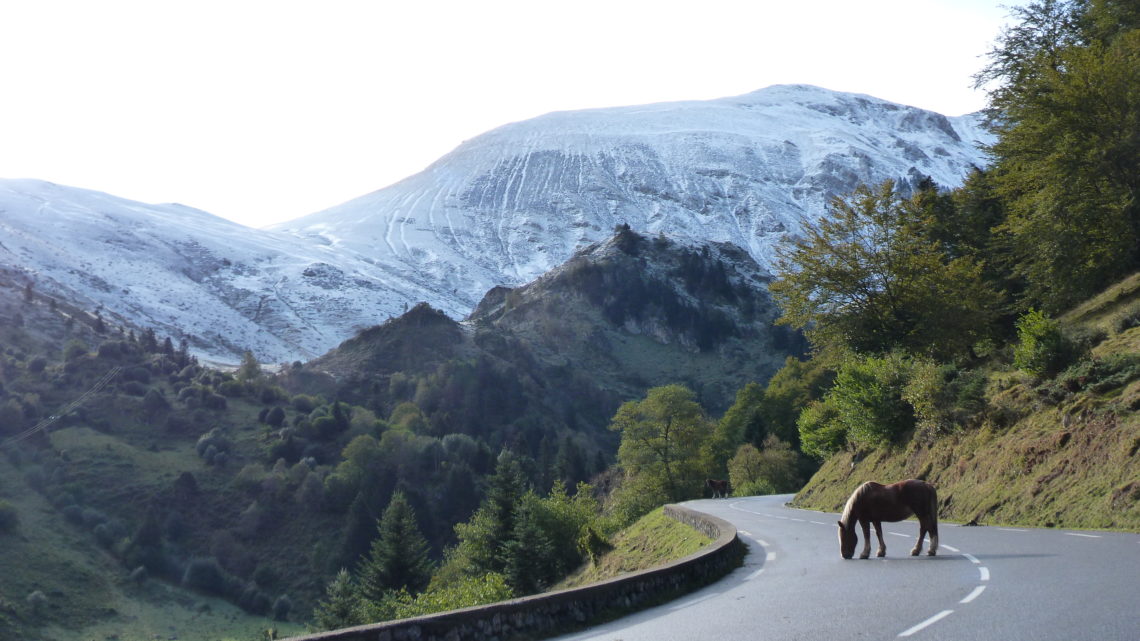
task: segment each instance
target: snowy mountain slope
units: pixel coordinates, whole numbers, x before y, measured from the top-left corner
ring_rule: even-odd
[[[324,353],[358,331],[425,301],[456,319],[466,316],[492,286],[524,284],[566,261],[579,249],[608,237],[619,223],[628,223],[634,231],[694,242],[728,242],[743,248],[764,268],[771,266],[773,245],[798,228],[800,218],[823,216],[828,198],[867,183],[929,175],[942,186],[957,186],[971,167],[986,162],[977,144],[988,139],[973,117],[952,118],[867,97],[806,86],[776,86],[735,98],[556,113],[501,127],[465,143],[421,173],[385,189],[265,231],[247,228],[184,206],[142,204],[95,192],[28,180],[0,180],[0,265],[28,275],[38,289],[177,339],[188,334],[198,355],[233,364],[248,347],[262,362],[305,360]]]
[[[358,330],[400,313],[421,298],[419,285],[347,253],[271,232],[251,229],[182,205],[146,205],[96,192],[29,180],[0,180],[0,264],[19,268],[42,293],[50,293],[141,327],[150,327],[177,340],[188,335],[195,351],[206,358],[233,363],[248,348],[263,362],[278,362],[317,356]]]
[[[978,143],[988,139],[974,116],[953,118],[864,96],[797,85],[772,87],[742,96],[702,102],[682,102],[551,114],[499,128],[467,142],[420,173],[388,188],[274,228],[366,255],[387,266],[423,274],[437,291],[454,294],[457,304],[472,306],[491,285],[524,283],[567,260],[575,250],[602,238],[623,221],[642,233],[664,233],[676,238],[730,242],[747,249],[761,265],[770,267],[775,243],[798,228],[800,216],[821,217],[830,197],[889,178],[905,181],[928,175],[944,187],[958,186],[971,167],[986,164]]]

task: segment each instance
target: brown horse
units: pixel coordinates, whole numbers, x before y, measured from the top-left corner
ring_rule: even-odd
[[[713,498],[725,498],[728,496],[729,486],[729,481],[727,480],[706,479],[705,485],[713,492]]]
[[[903,520],[914,514],[918,519],[920,524],[918,540],[911,552],[912,557],[920,553],[925,535],[930,534],[929,556],[935,556],[938,545],[937,514],[937,499],[935,487],[924,481],[912,479],[885,486],[875,482],[865,482],[851,494],[838,523],[841,554],[844,559],[852,559],[858,539],[855,531],[856,521],[861,525],[865,544],[860,558],[867,559],[870,554],[870,524],[874,525],[879,544],[877,556],[883,558],[887,552],[881,529],[881,521],[894,522]]]

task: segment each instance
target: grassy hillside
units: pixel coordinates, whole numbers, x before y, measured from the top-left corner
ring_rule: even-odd
[[[688,526],[665,516],[663,508],[657,508],[611,538],[612,549],[601,556],[595,563],[587,565],[554,587],[554,590],[581,586],[639,570],[651,568],[689,555],[712,542],[710,538]]]
[[[1140,530],[1140,365],[1140,277],[1139,273],[1115,285],[1059,318],[1069,334],[1083,336],[1093,345],[1089,353],[1055,377],[1039,381],[1006,365],[994,364],[988,373],[984,407],[970,424],[926,442],[915,438],[905,445],[875,450],[862,456],[847,451],[830,458],[795,498],[796,505],[817,509],[839,510],[852,490],[867,479],[888,482],[912,477],[925,479],[938,486],[942,518],[987,525],[1002,524],[1054,527]]]

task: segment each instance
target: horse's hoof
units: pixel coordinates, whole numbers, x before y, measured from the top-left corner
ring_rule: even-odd
[[[885,550],[884,552],[879,552],[875,555],[880,558],[887,556],[886,555]]]
[[[931,550],[926,554],[931,557],[932,557],[936,556],[936,552],[935,550]]]
[[[920,552],[921,551],[916,549],[911,551],[911,556],[918,556]]]
[[[868,559],[869,558],[869,554],[861,554],[859,558],[862,560],[864,559]]]

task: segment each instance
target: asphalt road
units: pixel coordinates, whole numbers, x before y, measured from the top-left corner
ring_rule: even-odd
[[[1093,531],[959,526],[941,522],[939,556],[908,556],[918,532],[917,520],[884,524],[887,558],[843,560],[839,553],[835,514],[785,508],[790,495],[763,497],[693,501],[686,506],[729,520],[750,548],[743,566],[722,580],[675,601],[574,634],[559,637],[560,641],[670,641],[754,639],[788,640],[851,639],[981,640],[1140,641],[1140,535]],[[872,528],[872,556],[876,545]]]

